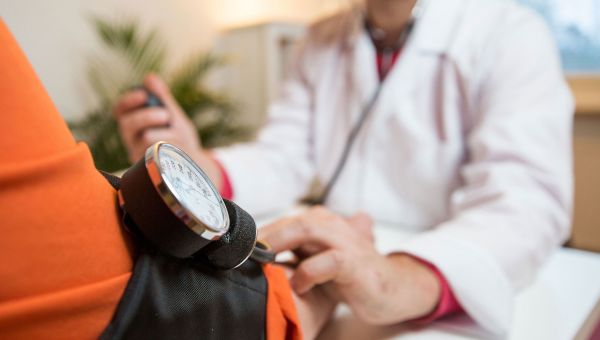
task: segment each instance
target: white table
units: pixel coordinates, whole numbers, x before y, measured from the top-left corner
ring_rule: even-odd
[[[513,323],[507,339],[522,340],[542,339],[547,340],[587,339],[600,319],[600,254],[562,248],[553,255],[541,270],[534,282],[517,296]],[[447,318],[433,323],[423,328],[417,328],[404,325],[385,327],[378,327],[366,325],[353,317],[344,305],[337,310],[335,319],[326,326],[319,339],[325,340],[338,339],[350,340],[357,339],[365,340],[390,339],[486,339],[495,337],[480,328],[466,316],[462,315]],[[405,236],[390,228],[382,227],[376,229],[377,244],[381,248],[387,248],[386,242],[395,242]]]
[[[587,339],[600,320],[600,254],[564,248],[554,253],[538,274],[534,282],[519,294],[516,299],[513,324],[507,338],[514,340],[554,340]],[[421,328],[405,325],[384,327],[370,326],[356,319],[345,306],[339,306],[335,318],[328,324],[320,335],[319,340],[366,340],[389,339],[490,339],[497,338],[476,325],[471,319],[464,315],[448,317]],[[414,234],[400,231],[395,227],[379,225],[375,229],[376,244],[380,250],[393,249],[393,244]],[[263,225],[276,217],[271,216],[258,221],[258,225]],[[284,215],[292,215],[302,210],[302,208],[294,208]]]

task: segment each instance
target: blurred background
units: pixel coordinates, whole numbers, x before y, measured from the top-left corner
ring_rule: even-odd
[[[116,128],[110,117],[110,105],[119,92],[139,83],[143,73],[153,70],[166,78],[184,108],[197,124],[206,146],[217,146],[251,138],[263,119],[267,104],[276,94],[295,43],[311,21],[349,5],[352,0],[133,0],[126,1],[42,0],[0,0],[0,15],[7,24],[25,51],[57,107],[78,137],[90,144],[100,169],[115,170],[127,167],[127,161],[116,134]],[[577,110],[574,127],[574,143],[576,186],[574,218],[574,231],[569,244],[577,248],[600,251],[600,0],[518,0],[544,16],[559,45],[565,74],[576,98]]]

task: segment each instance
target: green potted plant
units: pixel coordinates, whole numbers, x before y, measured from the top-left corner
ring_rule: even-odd
[[[97,168],[107,171],[115,171],[127,168],[130,164],[115,121],[112,116],[111,110],[119,95],[126,90],[140,84],[147,73],[152,72],[159,74],[165,79],[177,101],[196,126],[204,146],[209,148],[224,145],[251,138],[254,132],[252,128],[237,123],[239,113],[232,102],[226,97],[207,88],[204,83],[206,77],[214,68],[223,64],[223,59],[207,53],[198,52],[176,67],[166,70],[167,51],[166,45],[155,30],[143,33],[135,20],[112,22],[99,18],[93,18],[92,22],[104,48],[102,54],[91,57],[88,69],[89,80],[99,103],[98,107],[87,114],[81,120],[69,122],[69,126],[77,138],[88,143],[94,158]]]

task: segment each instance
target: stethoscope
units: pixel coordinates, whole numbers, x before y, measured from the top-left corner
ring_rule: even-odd
[[[380,95],[387,76],[392,68],[394,63],[394,59],[393,55],[403,47],[410,36],[413,30],[415,23],[422,15],[426,1],[422,0],[417,0],[411,12],[411,19],[396,42],[392,45],[381,48],[377,48],[377,52],[382,52],[381,69],[381,74],[376,89],[364,106],[360,112],[358,120],[351,130],[346,140],[344,148],[340,158],[331,177],[318,196],[306,198],[302,202],[309,205],[323,205],[326,201],[346,164],[351,150],[357,137],[368,118],[372,115],[373,109]],[[382,31],[374,27],[365,19],[365,28],[373,42],[381,41],[386,34]]]

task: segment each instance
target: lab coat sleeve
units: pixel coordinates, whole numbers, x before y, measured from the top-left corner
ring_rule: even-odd
[[[523,10],[502,24],[502,32],[491,37],[481,56],[485,69],[479,72],[479,89],[471,126],[467,134],[467,160],[460,170],[462,184],[450,196],[451,219],[410,240],[396,251],[403,251],[431,262],[444,274],[464,310],[483,327],[495,333],[505,333],[511,324],[514,293],[528,282],[545,259],[568,237],[571,219],[572,192],[571,132],[573,107],[572,99],[561,72],[556,49],[548,31],[540,19]]]
[[[291,68],[289,77],[284,83],[277,100],[270,105],[267,120],[256,141],[215,150],[215,155],[226,171],[233,189],[234,200],[254,215],[258,215],[277,212],[289,207],[305,193],[314,174],[314,168],[310,153],[309,125],[311,121],[311,105],[310,84],[304,63],[308,58],[306,54],[306,42],[302,42],[299,47]]]

